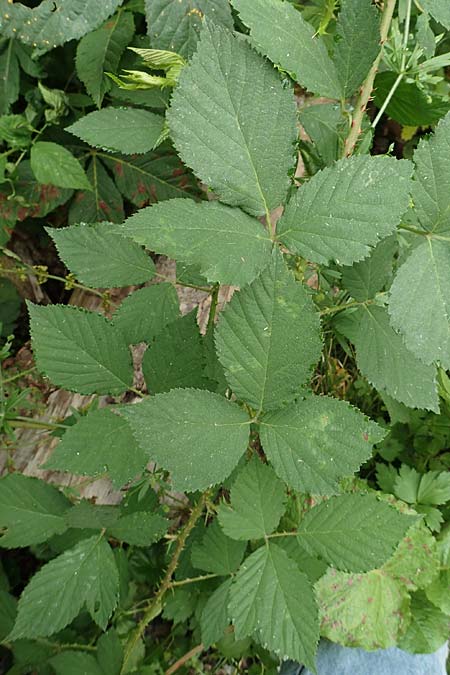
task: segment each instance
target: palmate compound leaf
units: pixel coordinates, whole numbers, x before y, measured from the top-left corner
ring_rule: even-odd
[[[64,514],[71,506],[70,501],[54,487],[42,481],[16,473],[11,473],[0,480],[0,532],[0,547],[7,548],[12,548],[28,546],[45,541],[54,535],[63,533],[67,528],[64,518]]]
[[[110,107],[87,114],[66,129],[90,145],[103,149],[122,153],[126,155],[144,153],[153,149],[157,144],[163,130],[164,120],[162,116],[146,110],[137,108],[119,108]]]
[[[171,472],[174,490],[190,491],[201,490],[224,480],[232,471],[247,448],[250,423],[248,416],[235,404],[216,394],[210,392],[192,389],[175,389],[170,392],[156,395],[146,399],[141,404],[122,407],[120,413],[128,421],[137,441],[147,453],[150,460],[155,460],[162,468]]]
[[[109,90],[110,86],[105,72],[117,72],[122,54],[134,35],[134,24],[133,13],[123,10],[112,17],[96,30],[83,37],[78,44],[76,55],[76,68],[78,77],[82,81],[97,107],[101,106],[104,95]]]
[[[298,542],[311,555],[320,557],[338,569],[356,572],[367,571],[379,567],[392,555],[395,549],[413,523],[417,520],[416,516],[404,515],[386,503],[379,501],[375,495],[347,494],[332,497],[316,506],[306,513],[301,522],[298,531]]]
[[[161,283],[138,289],[125,298],[114,314],[112,320],[114,325],[122,334],[128,345],[137,344],[141,342],[148,342],[157,335],[169,324],[179,318],[179,305],[177,293],[173,285],[168,283]]]
[[[107,542],[98,534],[80,542],[74,547],[44,565],[32,578],[21,595],[18,606],[18,617],[9,639],[16,640],[22,638],[30,639],[49,636],[63,629],[78,615],[85,605],[93,620],[104,630],[118,600],[119,588],[119,576],[112,551]]]
[[[127,390],[133,383],[133,369],[131,355],[124,338],[104,316],[75,307],[58,305],[48,306],[39,306],[28,302],[32,343],[38,369],[51,379],[54,384],[69,390],[85,394],[120,394]]]
[[[181,74],[167,117],[174,144],[183,161],[228,204],[241,207],[253,215],[263,215],[284,201],[290,182],[288,173],[293,166],[293,145],[297,138],[293,92],[288,88],[284,88],[276,71],[244,41],[222,28],[205,21],[195,56]]]
[[[83,283],[95,288],[101,287],[105,288],[126,286],[146,282],[154,276],[155,266],[148,254],[137,244],[130,239],[114,232],[112,224],[104,222],[93,225],[82,224],[64,228],[46,228],[47,232],[53,240],[61,259],[73,274]]]
[[[321,623],[321,635],[333,641],[349,647],[358,647],[368,650],[385,649],[396,645],[398,638],[405,629],[409,621],[409,597],[406,587],[382,570],[375,570],[362,574],[351,574],[331,569],[318,580],[315,585],[316,596],[319,607]]]
[[[70,188],[88,190],[92,190],[92,187],[80,163],[70,151],[57,143],[38,141],[31,148],[30,156],[31,168],[38,182],[42,184],[49,184],[64,188]]]
[[[49,469],[64,471],[80,475],[95,476],[103,474],[107,472],[115,488],[119,489],[142,472],[148,460],[147,455],[136,441],[126,420],[114,414],[110,408],[103,408],[90,412],[67,430],[59,442],[51,458],[46,462],[45,467]]]
[[[283,658],[291,658],[315,670],[315,656],[319,635],[317,608],[312,587],[306,576],[299,570],[296,563],[290,559],[285,551],[275,544],[269,543],[245,559],[231,586],[229,612],[233,622],[237,639],[252,635],[264,646]]]
[[[392,328],[386,308],[372,304],[359,308],[348,317],[342,317],[342,322],[337,321],[337,327],[355,344],[357,365],[362,375],[380,392],[385,392],[393,398],[407,406],[414,408],[428,409],[439,413],[439,400],[437,392],[436,370],[435,366],[426,364],[407,349],[403,337]]]
[[[299,83],[310,91],[331,98],[341,99],[343,95],[343,90],[334,61],[330,58],[323,39],[315,33],[313,26],[304,20],[301,14],[288,2],[281,0],[253,0],[249,3],[245,0],[232,0],[233,5],[239,13],[240,18],[250,29],[251,37],[257,46],[276,64],[291,74]]]
[[[226,535],[236,540],[260,539],[273,532],[277,527],[285,509],[286,494],[284,485],[275,475],[271,468],[255,458],[250,461],[240,472],[231,489],[231,507],[221,503],[218,512],[219,522]]]
[[[312,395],[282,410],[275,411],[264,416],[261,421],[260,432],[261,441],[266,455],[278,476],[294,489],[314,494],[336,494],[339,490],[339,480],[343,477],[353,474],[371,455],[373,444],[381,441],[385,434],[382,428],[347,403],[333,398]]]
[[[191,560],[194,567],[211,573],[222,575],[228,575],[236,572],[243,558],[247,545],[247,541],[237,541],[225,535],[216,519],[207,529],[201,541],[193,544],[191,556]]]
[[[312,370],[320,355],[322,346],[320,331],[320,320],[313,303],[301,283],[296,282],[277,247],[273,252],[271,261],[256,280],[234,296],[227,308],[222,312],[216,335],[216,349],[227,379],[237,398],[244,400],[258,411],[276,409],[294,398],[311,375]]]
[[[437,239],[428,238],[417,247],[399,269],[391,288],[389,311],[393,327],[403,335],[407,348],[426,364],[438,362],[446,369],[450,367],[450,242]]]
[[[408,207],[412,166],[408,160],[397,160],[392,157],[361,155],[341,160],[317,173],[294,194],[278,224],[277,231],[280,241],[292,251],[314,262],[325,264],[332,260],[344,265],[349,265],[366,257],[379,241],[393,232]]]
[[[164,254],[189,264],[198,264],[203,275],[209,280],[231,285],[243,285],[253,280],[270,259],[271,241],[267,231],[260,222],[238,209],[234,209],[217,202],[205,202],[197,203],[192,200],[179,198],[166,201],[141,210],[126,220],[124,224],[116,227],[117,232],[122,233],[155,252]]]

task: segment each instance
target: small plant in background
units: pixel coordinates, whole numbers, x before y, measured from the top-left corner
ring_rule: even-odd
[[[71,305],[27,303],[36,367],[54,386],[84,395],[109,397],[48,426],[60,440],[43,469],[94,478],[106,476],[121,496],[114,507],[79,498],[78,491],[14,472],[14,456],[0,484],[0,546],[8,551],[30,548],[36,568],[19,581],[8,556],[1,579],[0,637],[12,672],[160,673],[220,671],[221,665],[233,665],[236,672],[275,672],[281,659],[294,659],[314,670],[319,637],[370,650],[396,645],[413,652],[435,651],[448,637],[448,507],[450,326],[449,322],[450,202],[448,187],[450,120],[446,74],[449,18],[441,4],[386,1],[380,9],[369,0],[299,3],[277,0],[200,0],[187,12],[184,3],[159,0],[103,3],[104,17],[95,3],[42,3],[34,9],[0,0],[3,62],[16,73],[0,123],[5,173],[0,202],[5,218],[4,245],[12,234],[7,273],[91,291],[102,299],[109,317]],[[52,241],[68,274],[24,262],[13,252],[15,223],[50,215],[39,235]],[[211,298],[206,331],[200,332],[194,312],[181,316],[175,284],[197,288]],[[29,85],[40,63],[48,74],[58,52],[75,59],[75,71],[61,88]],[[410,135],[408,158],[397,158],[405,141],[400,134],[387,154],[376,153],[377,132],[386,115]],[[160,278],[154,255],[165,255],[177,262],[177,281]],[[14,396],[2,407],[4,430],[18,416]],[[141,344],[144,385],[136,386],[133,358]],[[235,289],[231,301],[218,311],[221,286]],[[132,288],[120,304],[112,302],[108,289]],[[419,139],[422,129],[438,122],[433,132]],[[307,173],[298,176],[299,153]],[[367,109],[374,91],[377,111]],[[307,103],[297,109],[301,89]]]

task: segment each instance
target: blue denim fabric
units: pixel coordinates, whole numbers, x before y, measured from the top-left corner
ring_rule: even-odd
[[[317,669],[318,675],[446,675],[446,661],[448,653],[448,644],[443,645],[437,652],[429,654],[411,654],[394,647],[389,649],[370,652],[355,648],[346,648],[324,640],[320,642],[317,658]],[[312,673],[304,667],[293,662],[285,662],[280,669],[280,675],[312,675]]]

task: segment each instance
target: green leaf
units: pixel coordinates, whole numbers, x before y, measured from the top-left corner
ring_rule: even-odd
[[[270,263],[254,282],[235,295],[220,317],[219,327],[216,332],[216,348],[219,359],[224,368],[226,377],[236,396],[244,400],[258,411],[275,409],[292,400],[299,392],[309,377],[321,353],[320,320],[313,303],[301,283],[296,283],[279,250],[275,249]]]
[[[448,529],[443,532],[442,538],[438,541],[437,545],[440,561],[441,570],[439,575],[425,589],[426,596],[435,606],[448,615],[450,614],[450,530]]]
[[[104,287],[108,288],[125,286],[142,283],[154,277],[155,268],[154,263],[139,245],[129,239],[114,232],[111,223],[100,223],[92,226],[84,224],[65,228],[46,228],[47,232],[54,241],[60,257],[73,274],[83,283],[95,288]]]
[[[439,413],[439,400],[437,392],[436,369],[433,365],[427,365],[418,359],[405,345],[404,338],[393,330],[386,308],[371,304],[359,309],[352,316],[352,335],[348,334],[356,348],[356,361],[361,374],[379,391],[386,392],[396,400],[409,407],[427,409]]]
[[[55,185],[59,187],[92,190],[92,188],[80,163],[72,154],[72,153],[57,143],[37,141],[32,147],[30,155],[31,167],[34,174],[39,183]]]
[[[157,144],[163,130],[164,118],[147,110],[135,108],[119,108],[110,107],[87,114],[66,129],[90,145],[99,148],[129,155],[137,153],[145,153],[153,149]]]
[[[450,30],[450,7],[446,1],[447,0],[424,0],[422,5],[424,9],[428,11],[433,17],[436,21],[440,23],[446,28]]]
[[[145,352],[142,362],[142,369],[148,390],[152,393],[160,393],[169,391],[175,388],[189,387],[203,389],[208,387],[209,382],[205,376],[205,358],[202,341],[196,319],[197,310],[195,308],[191,313],[175,320],[162,330]]]
[[[66,522],[69,527],[83,530],[90,529],[96,529],[100,530],[113,525],[118,520],[120,513],[118,506],[104,505],[96,505],[86,500],[81,500],[78,504],[74,505],[67,513],[65,517]]]
[[[232,4],[238,10],[241,20],[250,28],[252,40],[274,63],[290,73],[294,79],[311,92],[330,98],[341,99],[343,95],[340,79],[334,62],[329,56],[323,39],[317,35],[312,25],[305,21],[300,13],[290,4],[281,0],[254,0],[250,3],[243,0],[232,0]]]
[[[150,342],[152,338],[159,334],[166,326],[177,319],[179,315],[179,306],[177,293],[173,285],[168,283],[162,283],[146,287],[138,290],[126,297],[115,312],[112,320],[114,325],[124,337],[127,344],[137,344],[141,342]]]
[[[390,279],[392,274],[393,257],[396,251],[397,245],[395,237],[389,237],[381,241],[373,250],[370,256],[362,261],[354,264],[350,267],[347,266],[342,269],[342,284],[349,291],[353,298],[359,301],[364,301],[372,298],[386,286]]]
[[[286,497],[284,485],[275,475],[271,468],[255,458],[248,463],[240,472],[231,489],[231,507],[223,504],[219,507],[219,521],[226,535],[237,540],[260,539],[273,532],[277,527],[285,509],[285,501]]]
[[[116,523],[108,528],[108,535],[133,546],[146,547],[161,539],[167,531],[169,525],[169,521],[161,515],[157,513],[150,513],[141,511],[122,516]]]
[[[36,7],[30,8],[18,2],[13,5],[7,0],[0,0],[0,15],[3,20],[0,24],[0,28],[3,34],[8,37],[15,37],[19,35],[21,42],[34,47],[37,53],[44,53],[71,40],[78,39],[90,31],[96,28],[114,12],[120,4],[120,0],[104,0],[99,7],[97,0],[44,0]]]
[[[84,675],[105,675],[94,656],[85,652],[68,651],[57,654],[50,659],[51,665],[57,675],[80,675],[81,673]]]
[[[180,198],[166,201],[141,210],[130,218],[117,230],[153,251],[164,254],[189,264],[199,264],[201,273],[209,280],[231,285],[243,285],[253,280],[270,259],[271,242],[268,233],[261,223],[238,209],[234,209],[216,202],[205,202],[197,203],[192,200]]]
[[[15,47],[15,40],[11,38],[3,44],[4,48],[0,54],[0,116],[8,113],[12,104],[15,103],[19,96],[20,86],[20,70]]]
[[[311,555],[319,556],[338,569],[357,572],[366,571],[377,568],[389,558],[416,518],[402,514],[389,505],[378,500],[375,495],[346,494],[332,497],[316,506],[306,513],[300,524],[298,532],[298,542]]]
[[[110,156],[99,152],[98,154],[109,169],[113,173],[116,185],[124,197],[140,208],[152,203],[178,197],[185,197],[189,194],[196,195],[198,190],[195,179],[192,174],[181,162],[172,150],[160,145],[157,151],[131,157],[117,156]]]
[[[110,88],[105,72],[117,72],[122,54],[134,35],[134,21],[132,12],[120,12],[104,23],[101,27],[82,38],[78,44],[76,55],[76,69],[78,77],[82,81],[97,107],[101,106],[104,95]]]
[[[219,641],[224,635],[225,630],[228,626],[230,622],[228,609],[230,590],[232,579],[230,578],[223,582],[212,594],[208,599],[204,607],[201,615],[200,622],[202,641],[207,650],[213,644]]]
[[[183,69],[178,85],[175,90],[167,117],[174,144],[183,161],[194,170],[195,174],[218,194],[221,200],[233,206],[240,206],[254,216],[265,214],[284,201],[290,182],[288,173],[293,167],[293,145],[296,141],[295,108],[292,90],[284,88],[275,70],[245,42],[223,29],[205,22],[197,50],[189,66]]]
[[[73,548],[47,563],[34,575],[23,592],[19,601],[17,621],[10,636],[12,640],[50,636],[64,628],[78,615],[85,605],[93,620],[104,630],[118,600],[119,580],[117,569],[111,549],[101,536],[96,535],[88,539],[84,539]]]
[[[340,82],[343,98],[347,98],[353,94],[363,82],[380,50],[379,12],[370,0],[343,0],[337,21],[333,59]]]
[[[450,369],[450,278],[448,272],[450,264],[450,247],[448,242],[428,238],[416,248],[400,268],[391,287],[389,310],[393,327],[402,333],[407,348],[428,365],[437,361],[443,368]]]
[[[194,567],[214,574],[225,575],[233,574],[238,568],[243,558],[247,545],[245,541],[240,542],[232,539],[225,535],[219,525],[218,521],[216,519],[206,530],[205,534],[200,542],[194,542],[192,549],[191,560]]]
[[[380,427],[346,402],[332,398],[317,396],[311,396],[287,408],[269,414],[263,417],[260,430],[261,442],[268,458],[279,477],[286,481],[293,489],[314,494],[332,494],[339,491],[339,480],[343,477],[355,473],[362,463],[370,457],[373,444],[382,440],[385,434]]]
[[[343,146],[343,138],[340,129],[343,119],[340,107],[337,103],[322,103],[308,106],[302,109],[299,114],[299,119],[307,134],[313,143],[316,150],[325,165],[328,166],[334,163],[338,158],[342,156]]]
[[[4,640],[8,635],[12,629],[16,618],[17,608],[17,602],[15,598],[7,592],[3,590],[0,590],[0,640]]]
[[[124,338],[104,316],[72,306],[55,305],[51,306],[38,306],[28,302],[32,343],[38,369],[49,377],[53,383],[68,390],[86,394],[121,394],[133,384],[133,370],[131,356]]]
[[[138,405],[124,406],[120,413],[128,420],[138,442],[146,451],[150,459],[154,460],[163,468],[172,472],[172,483],[175,490],[188,491],[203,490],[210,486],[223,481],[231,472],[245,451],[249,436],[249,421],[247,415],[235,404],[218,395],[206,391],[178,389],[146,399]]]
[[[3,530],[0,539],[0,547],[7,548],[23,547],[44,542],[56,534],[62,534],[67,528],[63,515],[72,504],[54,487],[40,480],[15,473],[3,477],[0,481],[0,530]]]
[[[65,471],[79,475],[96,476],[107,472],[115,488],[119,489],[142,472],[147,462],[147,456],[137,443],[126,420],[114,414],[110,408],[104,408],[97,410],[93,410],[83,417],[74,425],[67,429],[50,459],[46,462],[45,467],[54,470]]]
[[[399,642],[399,647],[403,650],[417,654],[428,653],[432,653],[436,651],[448,641],[448,616],[438,608],[429,602],[426,596],[423,592],[417,592],[412,596],[411,603],[411,620],[406,632],[401,638]]]
[[[204,17],[231,30],[233,29],[233,21],[228,0],[196,0],[194,8],[190,3],[181,3],[177,0],[145,0],[145,8],[149,34],[152,46],[158,49],[174,51],[185,57],[189,57],[194,53]]]
[[[446,235],[450,234],[450,203],[448,169],[450,134],[450,112],[439,124],[430,139],[422,139],[414,153],[414,161],[416,166],[412,190],[412,196],[414,203],[414,213],[421,228],[427,232]]]
[[[312,588],[306,576],[299,571],[296,565],[281,548],[272,543],[260,548],[245,560],[240,569],[231,588],[231,597],[229,609],[235,629],[237,640],[246,636],[253,636],[265,646],[283,659],[288,658],[300,661],[315,672],[315,657],[319,635],[316,605]]]
[[[110,221],[115,223],[122,222],[124,218],[123,201],[120,193],[112,180],[97,157],[94,154],[87,170],[87,176],[92,186],[93,190],[89,191],[82,191],[77,193],[71,205],[69,212],[69,225],[77,224],[81,222],[86,223],[93,223],[106,221]]]
[[[396,645],[398,637],[405,629],[409,620],[409,596],[404,586],[381,571],[376,570],[363,574],[349,574],[331,569],[315,584],[316,596],[319,606],[321,622],[321,635],[333,641],[349,647],[358,647],[367,650],[385,649]]]
[[[392,557],[383,565],[383,570],[403,584],[409,589],[426,588],[438,574],[439,568],[439,555],[437,549],[436,540],[421,519],[407,531],[406,536],[400,543]]]
[[[120,675],[120,673],[123,661],[123,650],[120,639],[117,633],[114,629],[110,629],[107,633],[103,634],[98,640],[97,645],[97,659],[104,675]],[[80,675],[78,672],[76,675]]]
[[[341,160],[317,173],[294,194],[279,222],[277,230],[280,240],[292,251],[313,262],[325,264],[333,260],[340,264],[349,265],[368,256],[372,247],[395,230],[409,203],[411,164],[408,160],[397,160],[392,157],[361,155]]]
[[[408,82],[403,79],[395,89],[395,93],[385,109],[387,116],[405,126],[416,126],[420,125],[427,126],[437,123],[449,110],[450,106],[448,99],[431,95],[422,90],[413,82]],[[387,71],[377,74],[374,86],[374,99],[376,107],[381,107],[384,103],[398,76],[398,72]]]

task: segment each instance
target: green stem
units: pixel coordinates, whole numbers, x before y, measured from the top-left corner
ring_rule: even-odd
[[[32,367],[32,368],[20,372],[16,374],[15,375],[5,379],[1,379],[3,384],[7,384],[23,377],[35,371],[36,371],[36,367]],[[1,378],[1,373],[0,376]]]
[[[386,293],[378,293],[376,298],[370,299],[363,301],[353,301],[340,305],[322,310],[318,313],[322,316],[326,316],[331,315],[349,308],[362,306],[366,306],[375,303],[380,296],[386,295]]]
[[[216,573],[210,573],[212,574],[201,575],[194,577],[184,579],[179,581],[175,581],[171,582],[170,587],[172,588],[186,585],[199,582],[210,579],[219,577],[224,575],[214,574]]]
[[[360,93],[355,105],[355,114],[352,120],[350,131],[345,141],[343,155],[347,157],[353,154],[360,131],[364,113],[366,109],[370,96],[372,92],[375,78],[381,58],[383,53],[384,45],[387,39],[396,3],[396,0],[386,0],[382,16],[380,28],[380,50],[361,88]]]
[[[127,672],[127,666],[131,656],[137,644],[141,638],[147,626],[154,617],[158,615],[161,610],[162,599],[171,586],[172,581],[172,577],[176,569],[187,539],[202,513],[209,493],[205,492],[192,510],[188,520],[179,535],[174,553],[162,581],[156,594],[146,609],[143,616],[136,629],[131,635],[125,646],[123,665],[121,673]]]
[[[45,422],[37,420],[33,420],[29,418],[21,416],[17,416],[12,419],[8,419],[8,423],[15,427],[30,428],[35,428],[50,429],[54,430],[60,428],[66,429],[70,427],[67,425],[56,423]]]
[[[213,330],[214,326],[215,317],[218,303],[218,299],[220,287],[218,283],[214,285],[211,296],[211,302],[209,314],[207,328],[207,332],[211,332]]]

